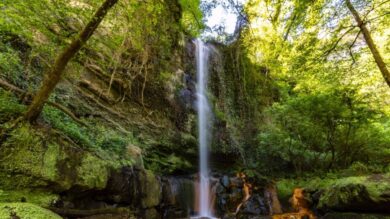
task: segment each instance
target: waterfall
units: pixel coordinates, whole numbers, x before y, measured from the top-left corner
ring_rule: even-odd
[[[211,210],[210,179],[209,173],[208,156],[209,144],[211,140],[210,130],[211,128],[211,109],[207,97],[206,90],[207,92],[208,71],[208,67],[209,49],[201,40],[197,39],[196,42],[196,53],[197,75],[197,109],[198,113],[199,153],[199,195],[198,202],[199,212],[197,217],[202,218],[213,218]]]

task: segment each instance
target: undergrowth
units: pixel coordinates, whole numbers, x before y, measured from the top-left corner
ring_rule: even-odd
[[[75,143],[80,146],[87,149],[100,149],[118,154],[123,154],[129,144],[139,146],[140,144],[137,138],[132,133],[126,134],[119,133],[113,129],[106,126],[101,122],[97,121],[89,121],[89,127],[84,127],[74,121],[67,115],[57,109],[50,106],[45,106],[42,115],[43,120],[49,125],[57,131],[71,139]],[[20,103],[18,99],[11,93],[0,89],[0,122],[3,124],[8,121],[15,119],[22,115],[26,108],[26,106]],[[34,130],[30,128],[31,129],[17,129],[21,131],[12,134],[21,141],[28,141],[32,140],[26,135],[33,136],[36,134]]]
[[[26,108],[24,105],[20,104],[18,100],[12,93],[8,92],[5,91],[0,88],[0,122],[1,124],[5,123],[5,122],[16,118],[22,114]]]

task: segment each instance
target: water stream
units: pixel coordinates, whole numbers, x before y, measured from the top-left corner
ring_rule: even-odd
[[[211,138],[210,130],[211,124],[211,111],[206,92],[207,92],[208,70],[208,61],[210,49],[200,40],[198,38],[195,43],[196,43],[196,52],[197,74],[197,109],[198,113],[199,151],[199,194],[198,203],[199,211],[197,217],[200,218],[213,218],[212,216],[210,188],[210,179],[209,172],[208,155],[209,145]]]

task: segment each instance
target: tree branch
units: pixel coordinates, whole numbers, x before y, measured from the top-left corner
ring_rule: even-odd
[[[361,30],[359,30],[359,31],[355,38],[354,39],[354,40],[350,46],[349,47],[349,52],[351,56],[353,61],[351,65],[351,66],[355,64],[356,62],[356,61],[353,54],[352,49],[352,48],[356,42],[361,32]]]
[[[388,86],[390,87],[390,73],[385,62],[372,38],[371,34],[365,23],[361,18],[359,14],[356,10],[352,4],[350,0],[345,0],[346,5],[352,14],[355,19],[356,22],[362,33],[366,43],[369,48],[376,63],[378,67],[381,72],[384,79]]]
[[[368,20],[366,20],[366,23],[371,22],[378,19],[382,17],[390,14],[390,12],[385,12],[387,13],[382,14]]]
[[[341,40],[350,32],[355,29],[356,26],[354,26],[350,28],[345,32],[343,33],[341,37],[337,39],[337,40],[331,48],[324,52],[324,56],[327,57],[338,45]]]

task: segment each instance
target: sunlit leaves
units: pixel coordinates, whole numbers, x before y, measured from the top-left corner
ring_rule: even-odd
[[[202,12],[200,9],[200,0],[179,0],[182,9],[182,13],[181,24],[185,31],[193,36],[198,36],[203,28],[204,26],[203,27],[202,16],[203,18]]]
[[[242,33],[243,44],[252,62],[267,68],[269,77],[273,79],[279,90],[279,100],[265,114],[268,124],[258,124],[262,129],[259,134],[258,159],[267,159],[268,154],[271,158],[266,161],[279,160],[282,166],[289,162],[298,170],[304,167],[310,169],[310,165],[325,168],[330,162],[330,144],[334,144],[336,152],[345,156],[355,150],[359,151],[352,157],[345,158],[349,161],[361,159],[362,151],[369,153],[381,147],[388,147],[389,143],[385,133],[390,131],[386,124],[390,121],[390,91],[386,85],[365,43],[363,36],[358,34],[360,28],[354,27],[355,23],[344,1],[306,1],[250,0],[246,6],[250,24]],[[363,1],[357,0],[353,2],[368,23],[376,42],[387,63],[389,63],[389,17],[386,13],[389,3],[383,0]],[[326,137],[330,132],[335,127],[332,142]],[[381,123],[384,128],[378,128]],[[344,141],[348,138],[348,144]]]

